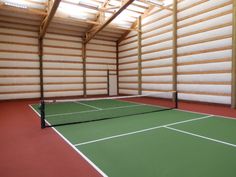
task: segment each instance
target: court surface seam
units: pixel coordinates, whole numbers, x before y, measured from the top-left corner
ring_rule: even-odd
[[[180,121],[176,122],[163,125],[153,127],[145,129],[140,130],[127,133],[121,134],[116,135],[103,138],[98,139],[85,142],[74,144],[74,146],[78,146],[90,144],[103,141],[117,138],[127,136],[136,134],[145,132],[157,129],[162,128],[169,126],[178,125],[176,124],[181,124],[194,121],[205,119],[211,117],[213,117],[213,115],[209,115],[207,116],[200,117],[198,118],[190,119],[182,121]]]
[[[234,147],[236,147],[236,144],[234,144],[223,141],[212,138],[211,138],[197,134],[189,132],[182,130],[167,126],[162,127],[173,131],[174,131],[189,135],[197,137],[208,140],[213,141],[218,143],[223,144]]]

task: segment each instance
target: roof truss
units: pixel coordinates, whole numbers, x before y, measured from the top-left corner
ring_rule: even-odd
[[[54,0],[54,2],[51,0],[49,0],[48,3],[49,3],[48,6],[48,13],[44,19],[40,26],[39,38],[41,39],[44,38],[45,34],[50,23],[55,14],[57,9],[59,5],[61,0]]]
[[[125,9],[135,0],[126,0],[118,10],[109,18],[103,23],[101,24],[103,25],[95,26],[87,32],[85,38],[84,42],[87,43],[99,32],[103,29],[110,23],[111,23],[113,19],[114,19]]]

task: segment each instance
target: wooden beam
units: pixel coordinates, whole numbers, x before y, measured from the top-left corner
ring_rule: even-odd
[[[178,57],[177,50],[177,46],[178,48],[177,41],[177,37],[178,39],[177,32],[178,29],[177,24],[177,14],[178,10],[177,8],[178,2],[177,0],[173,0],[173,20],[172,18],[173,24],[173,42],[172,46],[173,54],[172,68],[173,66],[172,79],[173,83],[172,88],[173,91],[176,91],[176,93],[173,93],[173,100],[176,104],[177,102],[177,55]]]
[[[54,0],[54,2],[49,9],[47,16],[46,16],[40,26],[39,38],[41,39],[44,38],[45,35],[48,27],[51,21],[54,16],[59,5],[61,0]]]
[[[155,4],[147,0],[138,0],[138,1],[149,4],[149,5],[153,5],[159,7],[161,9],[165,9],[171,11],[173,11],[173,9],[167,6],[161,5],[160,3],[160,5],[155,3]]]
[[[85,20],[73,18],[60,14],[58,14],[54,17],[57,18],[59,20],[70,20],[70,22],[72,22],[76,24],[77,23],[83,23],[90,24],[99,25],[103,25],[99,22],[89,20]],[[106,27],[108,28],[121,30],[130,31],[137,31],[137,29],[132,28],[128,28],[115,25],[112,25],[110,24]]]
[[[93,31],[93,28],[91,32],[87,32],[86,35],[85,43],[87,43],[99,32],[103,29],[110,23],[111,23],[113,19],[114,19],[125,9],[135,0],[126,0],[126,1],[121,7],[118,11],[117,11],[109,18],[100,26],[95,26]]]
[[[83,70],[83,96],[86,97],[87,97],[87,86],[86,71],[86,45],[83,40],[82,45],[82,56]]]
[[[40,73],[40,99],[43,100],[44,100],[44,89],[43,74],[43,39],[38,39],[38,43],[39,59],[39,63],[40,67],[39,65]]]
[[[117,81],[117,95],[119,95],[119,82],[120,84],[119,79],[119,45],[117,41],[116,43],[116,67]]]
[[[85,40],[86,36],[86,33],[93,31],[98,25],[102,25],[103,22],[104,24],[105,18],[105,12],[103,11],[98,11],[96,15],[96,19],[94,24],[89,28],[85,34],[85,36],[83,37]],[[105,0],[102,5],[101,8],[104,8],[109,4],[110,0]],[[95,24],[96,23],[98,24]]]
[[[138,30],[139,28],[138,35],[138,94],[141,95],[142,93],[142,31],[141,33],[142,27],[142,20],[141,15],[138,20]]]
[[[150,5],[152,6],[148,6],[150,7],[145,11],[143,15],[141,15],[142,19],[148,16],[149,12],[156,6]],[[125,39],[130,32],[131,31],[127,31],[119,38],[118,43],[119,43]],[[131,29],[135,29],[137,27],[138,23],[138,18],[133,24],[131,27]]]
[[[231,107],[235,109],[236,107],[236,0],[233,0],[233,39],[232,43],[233,41],[232,57],[232,85],[231,102]]]

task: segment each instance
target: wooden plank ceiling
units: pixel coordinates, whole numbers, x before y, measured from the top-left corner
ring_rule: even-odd
[[[155,6],[161,8],[165,8],[165,2],[170,0],[137,0],[133,1],[125,0],[61,0],[54,16],[49,25],[47,32],[58,34],[63,34],[85,38],[96,30],[100,31],[93,37],[97,39],[106,39],[112,41],[117,41],[130,31],[137,30],[136,27],[137,20],[141,15],[145,15]],[[39,32],[40,27],[45,19],[50,14],[50,7],[52,7],[56,0],[0,0],[0,27],[13,28]],[[112,16],[117,16],[105,26],[103,26]],[[122,9],[127,2],[131,2],[128,6]],[[123,11],[117,15],[116,15],[119,11]],[[97,30],[102,26],[102,30]]]

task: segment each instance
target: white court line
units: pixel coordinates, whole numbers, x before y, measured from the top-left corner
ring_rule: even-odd
[[[197,137],[208,140],[213,141],[218,143],[223,144],[234,147],[236,147],[236,144],[234,144],[230,143],[215,139],[204,136],[199,135],[194,133],[192,133],[178,129],[166,126],[164,126],[164,128],[174,131],[175,131],[186,134]]]
[[[112,139],[126,136],[131,135],[132,135],[145,132],[161,128],[168,126],[169,126],[185,123],[199,120],[208,118],[213,116],[214,115],[209,115],[207,116],[201,117],[193,119],[189,119],[184,121],[181,121],[177,122],[164,125],[153,127],[145,129],[140,130],[127,133],[111,136],[107,137],[94,140],[89,141],[76,144],[74,144],[74,146],[78,146],[85,145],[98,142]]]
[[[84,103],[79,102],[75,102],[73,103],[79,104],[93,108],[97,110],[102,110],[104,109],[94,106]]]
[[[81,157],[85,159],[85,161],[86,161],[99,173],[104,177],[108,177],[108,175],[107,175],[98,167],[87,157],[78,149],[67,139],[57,130],[55,129],[57,128],[51,127],[64,141],[67,141],[65,142],[69,144],[68,145],[74,149]],[[30,105],[29,105],[34,112],[40,117],[40,114]],[[49,125],[51,124],[47,121],[45,122]]]
[[[135,105],[122,106],[118,107],[113,107],[100,110],[95,109],[97,110],[88,110],[77,112],[64,113],[58,114],[52,114],[45,116],[48,117],[52,117],[66,115],[70,115],[83,113],[96,112],[109,110],[113,110],[122,108],[133,107],[144,106],[142,105],[137,104]]]
[[[207,113],[194,111],[186,110],[178,108],[176,109],[176,108],[172,110],[177,110],[178,111],[192,113],[197,114],[212,115],[213,115],[213,114],[211,114]],[[228,119],[235,120],[236,122],[236,117],[225,116],[221,115],[214,114],[214,115],[216,117],[218,117]]]
[[[186,110],[178,108],[174,108],[171,110],[176,110],[181,112],[185,112],[197,114],[206,115],[214,115],[212,114],[201,112]],[[153,104],[141,103],[133,101],[121,100],[123,102],[134,103],[142,105],[157,107],[163,108],[167,108],[169,107],[155,105]],[[236,117],[225,116],[221,115],[214,114],[215,117],[218,117],[227,119],[231,119],[236,121]]]

